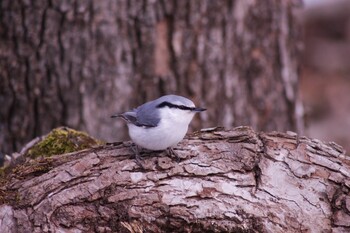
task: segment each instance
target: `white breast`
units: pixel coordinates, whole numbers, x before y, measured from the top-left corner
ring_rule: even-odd
[[[188,130],[188,126],[194,115],[194,113],[188,112],[184,112],[183,110],[164,108],[160,113],[161,119],[157,127],[153,127],[149,128],[139,127],[132,124],[128,124],[129,134],[133,142],[138,145],[144,148],[151,150],[164,150],[170,147],[176,146],[184,137]]]

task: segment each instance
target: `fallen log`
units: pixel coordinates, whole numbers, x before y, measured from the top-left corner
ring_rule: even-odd
[[[123,142],[112,145],[99,146],[76,152],[31,160],[17,166],[3,178],[0,199],[0,232],[350,232],[350,159],[341,147],[334,143],[325,143],[318,140],[301,137],[291,132],[283,133],[275,132],[267,133],[254,131],[248,127],[239,127],[231,130],[214,129],[201,131],[187,137],[174,150],[181,159],[179,162],[167,156],[166,152],[143,152],[142,157],[143,169],[135,161],[130,142]]]

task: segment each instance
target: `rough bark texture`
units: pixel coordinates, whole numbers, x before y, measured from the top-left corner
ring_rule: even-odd
[[[7,153],[18,149],[32,138],[46,133],[52,128],[63,125],[87,131],[93,136],[110,141],[125,138],[125,126],[120,122],[116,123],[108,118],[113,112],[121,112],[167,93],[175,93],[189,97],[196,103],[210,109],[192,126],[196,128],[218,125],[229,127],[236,125],[249,125],[259,130],[291,130],[299,132],[303,129],[302,110],[297,91],[298,71],[298,57],[300,44],[299,27],[293,12],[300,7],[299,0],[230,0],[226,1],[198,0],[191,1],[183,0],[119,0],[87,1],[67,0],[63,1],[43,0],[34,1],[18,0],[2,0],[0,4],[0,135],[1,151]]]
[[[293,133],[257,133],[247,127],[240,127],[232,130],[199,132],[182,141],[175,151],[182,159],[179,163],[169,158],[163,153],[156,152],[143,154],[144,171],[135,163],[128,142],[113,146],[100,147],[74,153],[55,156],[49,159],[39,160],[22,165],[6,178],[7,183],[3,189],[2,202],[0,209],[0,232],[244,232],[350,232],[350,159],[340,147],[334,143],[326,143],[298,136]]]

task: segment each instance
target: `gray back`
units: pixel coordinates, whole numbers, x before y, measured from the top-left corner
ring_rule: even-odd
[[[168,102],[177,104],[181,104],[187,106],[194,106],[193,102],[190,100],[184,97],[175,95],[166,95],[154,100],[146,103],[133,110],[130,114],[131,115],[135,116],[135,112],[136,114],[136,118],[134,122],[131,122],[134,124],[138,126],[153,127],[157,126],[160,121],[160,112],[159,108],[156,107],[163,102]]]

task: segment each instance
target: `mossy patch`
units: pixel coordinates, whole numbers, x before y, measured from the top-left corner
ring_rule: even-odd
[[[55,155],[73,152],[89,148],[95,146],[105,144],[101,141],[93,138],[84,132],[78,131],[65,127],[61,127],[52,130],[48,135],[44,137],[44,139],[39,142],[27,151],[27,156],[31,158],[36,158],[40,156],[50,157],[51,155]]]
[[[104,142],[93,138],[84,132],[78,131],[65,127],[61,127],[52,130],[49,134],[45,136],[38,142],[31,147],[24,156],[17,158],[16,161],[8,166],[0,168],[0,192],[0,205],[4,203],[9,203],[12,205],[18,206],[26,204],[26,199],[20,197],[17,189],[12,189],[9,185],[13,179],[20,180],[25,179],[29,179],[32,177],[39,176],[50,171],[53,167],[57,166],[57,159],[53,158],[49,156],[73,152],[105,144]],[[38,159],[31,160],[35,158]]]

